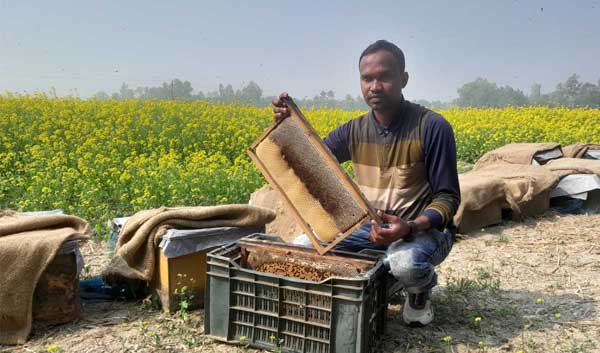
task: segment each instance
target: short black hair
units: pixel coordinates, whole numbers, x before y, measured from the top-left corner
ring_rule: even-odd
[[[394,44],[388,41],[384,40],[379,40],[369,45],[361,54],[359,60],[359,66],[363,57],[367,55],[375,52],[381,50],[387,51],[393,55],[401,71],[405,71],[405,58],[404,54],[400,48]]]

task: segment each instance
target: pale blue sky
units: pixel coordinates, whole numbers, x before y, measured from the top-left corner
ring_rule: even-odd
[[[404,50],[411,79],[405,92],[410,99],[449,99],[455,97],[457,87],[480,76],[521,89],[528,93],[531,83],[541,82],[543,91],[549,91],[573,73],[578,73],[583,80],[597,82],[600,77],[600,0],[564,1],[362,1],[207,1],[203,0],[159,2],[145,1],[32,1],[0,0],[0,91],[45,91],[53,85],[62,95],[76,87],[83,98],[99,90],[115,92],[124,81],[133,87],[159,84],[175,77],[190,80],[195,90],[214,91],[220,83],[230,83],[237,88],[254,79],[268,95],[286,90],[296,97],[311,96],[322,90],[332,89],[338,97],[359,94],[357,62],[360,51],[380,37],[394,42]]]

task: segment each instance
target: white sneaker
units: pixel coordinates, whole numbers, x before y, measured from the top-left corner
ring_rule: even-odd
[[[403,309],[403,320],[405,324],[411,327],[422,327],[427,325],[432,322],[434,315],[429,292],[422,293],[416,294],[407,293]]]

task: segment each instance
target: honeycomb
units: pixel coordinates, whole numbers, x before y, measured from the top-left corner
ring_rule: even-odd
[[[282,187],[283,191],[305,220],[312,228],[315,234],[321,241],[329,242],[335,239],[337,235],[344,232],[361,220],[364,212],[348,190],[344,186],[338,177],[325,161],[323,155],[314,147],[305,134],[301,126],[293,119],[289,118],[284,120],[262,141],[258,145],[255,151],[258,158],[262,160],[272,177]]]
[[[338,276],[338,274],[334,272],[315,268],[308,266],[299,266],[298,264],[283,262],[273,262],[269,263],[265,263],[256,268],[257,271],[269,273],[287,277],[292,277],[311,281],[320,282],[334,276]]]

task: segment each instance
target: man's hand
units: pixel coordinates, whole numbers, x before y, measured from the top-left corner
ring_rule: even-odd
[[[388,245],[400,239],[402,239],[409,235],[411,232],[410,226],[402,219],[396,216],[385,214],[378,210],[377,212],[384,222],[389,224],[389,228],[383,228],[374,220],[371,221],[371,229],[369,239],[374,243],[378,245]]]
[[[290,98],[287,92],[283,92],[277,97],[272,100],[273,110],[274,114],[274,118],[277,122],[278,121],[282,120],[290,116],[290,111],[285,104],[282,99]]]

